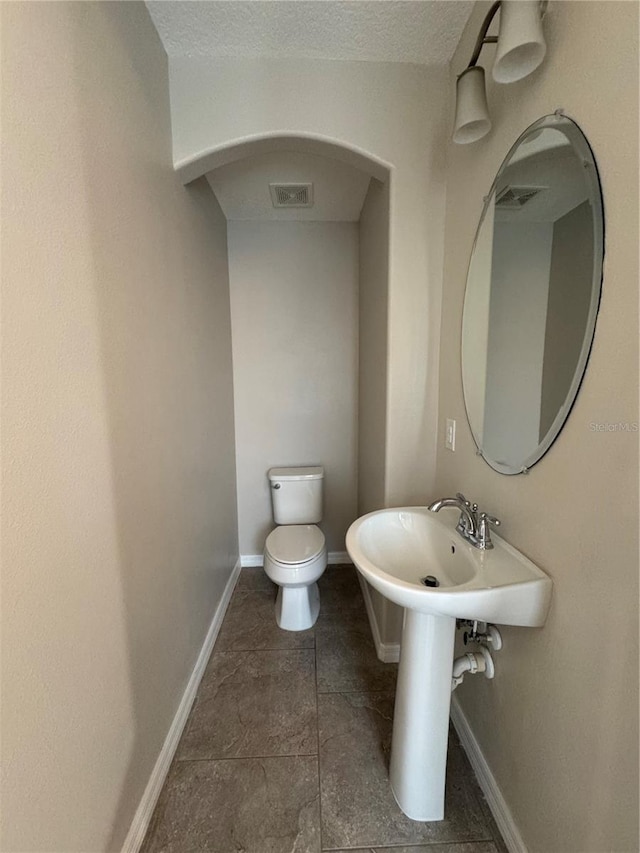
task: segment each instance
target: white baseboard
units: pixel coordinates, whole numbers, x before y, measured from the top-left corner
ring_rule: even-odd
[[[347,564],[352,564],[352,560],[346,551],[344,552],[328,552],[328,565]]]
[[[472,731],[468,721],[460,705],[458,697],[454,694],[452,698],[450,715],[452,721],[471,764],[490,809],[497,824],[509,853],[529,853],[508,806],[493,774]]]
[[[363,595],[377,655],[382,662],[391,663],[399,662],[400,656],[400,643],[383,643],[381,637],[379,628],[374,610],[369,586],[359,572],[358,577]]]
[[[127,836],[122,847],[122,853],[137,853],[142,844],[153,813],[195,698],[198,687],[214,646],[225,614],[239,576],[241,564],[239,559],[235,565],[213,617],[203,644],[174,718],[135,814]]]
[[[241,564],[242,568],[249,567],[254,567],[263,566],[263,554],[248,554],[240,556]],[[352,561],[347,552],[328,552],[328,564],[331,565],[347,563],[351,563]]]

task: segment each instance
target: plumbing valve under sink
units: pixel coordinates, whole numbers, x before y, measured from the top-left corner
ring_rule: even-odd
[[[463,637],[463,641],[465,645],[471,643],[484,644],[496,651],[502,649],[502,639],[499,631],[496,626],[491,624],[480,622],[476,620],[458,620],[457,627],[467,626],[471,628],[470,632],[465,631]]]

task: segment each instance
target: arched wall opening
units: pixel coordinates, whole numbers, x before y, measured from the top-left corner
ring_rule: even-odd
[[[287,134],[241,141],[210,151],[178,170],[186,182],[205,175],[226,217],[233,349],[237,477],[240,550],[245,564],[260,563],[266,534],[273,528],[267,474],[268,467],[322,464],[325,468],[325,501],[323,525],[331,560],[344,561],[344,538],[347,527],[358,515],[386,504],[387,377],[390,165],[327,139]],[[272,206],[267,185],[289,180],[312,179],[314,207],[279,211]]]
[[[211,171],[254,155],[277,151],[293,151],[316,154],[344,163],[369,174],[384,183],[388,180],[393,169],[391,164],[345,141],[341,141],[317,134],[301,133],[266,133],[229,141],[184,158],[175,163],[175,170],[186,184]]]

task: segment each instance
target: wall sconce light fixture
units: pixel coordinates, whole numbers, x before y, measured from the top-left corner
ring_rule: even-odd
[[[544,59],[546,48],[542,27],[542,18],[547,4],[546,0],[498,0],[493,3],[483,21],[469,65],[458,77],[456,91],[456,111],[453,138],[454,142],[461,144],[474,142],[486,135],[491,127],[486,96],[484,69],[476,64],[483,46],[490,43],[498,43],[492,73],[495,81],[501,83],[515,82],[527,76],[539,66]],[[487,32],[498,10],[500,10],[499,36],[488,36]]]

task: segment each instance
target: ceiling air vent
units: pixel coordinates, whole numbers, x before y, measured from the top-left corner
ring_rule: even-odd
[[[496,208],[511,209],[518,209],[522,207],[546,188],[544,187],[520,186],[507,186],[498,193],[495,203]]]
[[[269,186],[272,201],[274,208],[307,208],[313,206],[313,183],[282,183],[278,184],[272,183]]]

